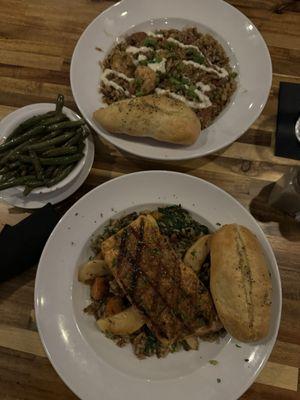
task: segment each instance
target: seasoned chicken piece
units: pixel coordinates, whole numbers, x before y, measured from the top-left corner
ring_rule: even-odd
[[[154,218],[149,215],[141,215],[127,227],[122,230],[102,243],[102,251],[106,263],[117,281],[132,304],[143,313],[149,327],[162,343],[172,343],[179,339],[197,332],[201,335],[201,331],[209,332],[219,330],[221,326],[218,320],[209,292],[198,279],[192,269],[184,265],[172,248],[167,238],[162,235]]]
[[[139,91],[144,95],[146,95],[154,91],[154,90],[156,86],[156,73],[150,68],[146,66],[138,66],[135,72],[136,81],[140,83],[140,86]]]
[[[135,66],[130,55],[122,53],[123,52],[117,52],[112,56],[111,63],[111,68],[130,77],[131,77],[135,68]]]

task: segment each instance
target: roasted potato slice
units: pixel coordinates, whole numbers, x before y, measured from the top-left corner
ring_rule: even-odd
[[[101,277],[110,274],[110,272],[105,263],[103,259],[95,259],[90,261],[89,261],[84,264],[79,268],[78,275],[78,280],[84,283],[88,283],[88,282],[96,277]]]
[[[117,335],[127,335],[131,334],[139,329],[143,326],[145,322],[141,314],[137,309],[133,307],[129,307],[123,311],[111,317],[104,318],[97,320],[97,325],[102,332],[109,333]]]
[[[197,274],[200,270],[203,264],[210,251],[210,243],[212,235],[209,234],[201,237],[188,249],[184,257],[184,262],[187,266],[191,267]]]

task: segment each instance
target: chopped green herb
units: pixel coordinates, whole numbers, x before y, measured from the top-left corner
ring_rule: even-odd
[[[197,63],[202,64],[203,64],[204,60],[204,58],[200,53],[200,52],[193,48],[188,48],[186,51],[186,56],[190,59]]]
[[[144,46],[149,47],[156,48],[157,44],[157,40],[156,39],[151,37],[147,37],[144,41],[143,44]]]
[[[218,361],[216,360],[209,360],[209,363],[212,365],[216,366],[218,363]]]
[[[196,251],[195,250],[191,252],[191,255],[194,257],[196,257]]]
[[[238,348],[239,348],[243,347],[239,345],[240,344],[236,344],[234,345]]]
[[[192,58],[193,61],[199,64],[203,64],[204,60],[204,57],[200,54],[195,54]]]
[[[112,261],[112,266],[115,267],[117,263],[117,257],[115,257]]]
[[[135,92],[135,95],[138,97],[140,97],[144,95],[144,93],[140,90],[139,90]]]
[[[162,214],[158,221],[157,220],[161,233],[169,237],[172,237],[172,244],[175,250],[179,256],[182,256],[186,251],[199,236],[203,235],[208,234],[209,230],[206,226],[202,225],[193,219],[190,214],[179,205],[174,205],[166,207],[157,209]]]
[[[146,66],[148,65],[148,60],[140,60],[139,63],[139,65]]]
[[[229,76],[234,79],[235,78],[238,76],[238,73],[234,71],[230,73]]]
[[[164,48],[168,50],[172,50],[176,48],[176,44],[172,42],[166,41],[165,41],[163,45]]]
[[[219,378],[217,378],[217,383],[221,383],[221,379]]]

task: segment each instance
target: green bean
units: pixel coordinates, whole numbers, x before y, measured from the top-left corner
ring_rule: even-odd
[[[51,179],[47,181],[47,187],[50,187],[56,184],[67,177],[72,170],[74,168],[75,164],[72,164],[60,169],[57,175]]]
[[[37,156],[36,152],[32,150],[30,150],[29,153],[30,157],[32,158],[34,167],[36,172],[37,178],[41,180],[43,179],[43,173],[41,164],[38,157]]]
[[[77,152],[78,152],[78,148],[75,146],[67,146],[69,147],[65,147],[53,148],[48,150],[43,153],[42,154],[43,157],[50,157],[64,155],[69,154],[73,154]]]
[[[40,125],[33,128],[22,135],[11,140],[11,141],[3,143],[4,144],[0,145],[0,151],[9,149],[14,147],[19,144],[24,142],[33,137],[36,136],[45,130],[45,126],[41,125]]]
[[[49,111],[49,112],[39,115],[34,116],[23,122],[12,132],[6,140],[8,142],[17,136],[22,133],[27,129],[31,128],[44,119],[47,118],[54,116],[56,114],[55,111]]]
[[[83,153],[78,153],[68,156],[43,158],[41,157],[39,158],[41,165],[66,165],[74,162],[79,160],[83,157]],[[16,155],[16,159],[22,162],[32,164],[33,162],[31,157],[23,155]]]
[[[51,178],[56,168],[55,166],[49,166],[45,168],[44,171],[44,175],[45,179]]]
[[[0,161],[0,165],[2,165],[6,162],[15,154],[25,148],[28,144],[33,143],[38,139],[35,136],[34,138],[28,139],[29,140],[25,142],[18,145],[14,148],[8,151],[4,157],[2,157]]]
[[[76,144],[81,140],[82,140],[82,134],[80,129],[79,128],[76,132],[76,134],[63,145],[65,147],[72,146]]]
[[[44,181],[34,181],[26,184],[25,187],[23,191],[23,195],[26,196],[35,188],[39,187],[44,186]]]
[[[50,148],[51,148],[51,146],[59,144],[64,142],[73,136],[77,132],[73,131],[74,132],[71,131],[56,137],[52,139],[39,142],[35,144],[30,145],[25,149],[32,150],[44,150]]]
[[[20,177],[13,179],[10,180],[0,184],[0,190],[3,190],[12,187],[20,185],[23,185],[27,183],[33,183],[31,184],[38,182],[35,180],[35,176],[31,175],[32,176],[27,175],[29,176]],[[41,185],[45,184],[43,183],[45,182],[41,182]]]
[[[86,125],[85,125],[81,127],[82,131],[82,133],[83,139],[84,139],[89,136],[89,135],[91,132],[88,126]]]
[[[63,121],[70,121],[68,117],[64,114],[58,114],[60,115],[56,115],[48,119],[43,120],[42,119],[41,124],[47,126],[53,125],[57,123],[61,123]]]
[[[48,126],[47,129],[48,131],[60,129],[71,128],[80,126],[84,124],[85,123],[83,119],[79,119],[81,120],[71,121],[62,122]]]
[[[42,165],[65,165],[73,163],[76,161],[80,160],[83,156],[83,153],[76,153],[76,154],[68,156],[61,157],[45,158],[40,158],[40,161]]]
[[[62,94],[58,94],[56,102],[56,111],[55,109],[56,114],[57,114],[61,113],[64,106],[64,96]]]
[[[11,171],[9,172],[4,173],[6,174],[1,175],[0,183],[1,182],[5,182],[9,181],[13,178],[16,177],[16,171]]]

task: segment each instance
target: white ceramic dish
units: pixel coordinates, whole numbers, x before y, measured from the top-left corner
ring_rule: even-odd
[[[235,8],[221,0],[176,0],[170,1],[150,0],[123,0],[110,8],[100,15],[89,25],[80,38],[74,51],[71,64],[71,85],[74,98],[82,114],[97,133],[116,146],[130,153],[138,156],[160,160],[181,160],[204,156],[221,149],[230,144],[240,137],[260,115],[267,100],[271,85],[272,77],[272,68],[270,56],[266,45],[262,37],[252,22]],[[229,57],[233,69],[238,72],[238,87],[230,102],[210,127],[204,130],[194,145],[185,147],[166,144],[145,139],[111,135],[94,122],[92,118],[93,112],[104,105],[99,92],[100,73],[99,60],[103,60],[115,43],[125,34],[140,30],[149,31],[161,28],[176,28],[181,29],[188,26],[198,27],[199,31],[211,33],[223,46]],[[100,47],[104,52],[97,51],[96,47]]]
[[[165,399],[180,400],[184,399],[195,400],[233,400],[238,398],[253,382],[269,357],[277,336],[281,311],[281,285],[277,264],[269,243],[255,220],[237,201],[217,187],[203,180],[184,174],[162,171],[150,171],[126,175],[99,186],[80,199],[65,215],[58,224],[47,242],[40,260],[35,285],[35,308],[39,332],[46,351],[54,367],[66,384],[83,400],[140,400]],[[263,341],[253,344],[239,343],[228,335],[218,343],[201,342],[199,351],[173,353],[164,359],[151,358],[142,361],[137,359],[129,346],[121,349],[99,332],[93,318],[83,313],[83,309],[89,302],[89,288],[77,281],[78,265],[89,258],[91,239],[109,219],[130,211],[174,203],[179,204],[192,212],[194,216],[214,230],[220,224],[235,222],[247,226],[257,235],[266,255],[272,279],[273,291],[271,326],[269,336]],[[217,360],[218,364],[214,366],[208,362],[212,359]]]
[[[0,121],[0,141],[6,139],[17,126],[21,123],[33,116],[45,113],[49,111],[53,111],[55,108],[55,104],[51,103],[36,103],[18,109],[11,113]],[[48,188],[44,187],[37,188],[32,190],[31,194],[44,194],[56,191],[66,186],[71,182],[78,176],[84,165],[86,161],[87,155],[87,139],[85,142],[86,145],[83,151],[84,155],[67,177],[55,185]],[[70,120],[76,120],[80,119],[80,116],[70,109],[64,106],[63,111]],[[24,187],[20,186],[13,189],[19,191],[23,191]]]
[[[15,188],[11,188],[6,190],[0,191],[0,200],[16,207],[31,209],[41,208],[48,203],[56,204],[64,200],[70,196],[83,184],[90,172],[94,159],[94,145],[92,136],[87,138],[86,147],[87,154],[84,165],[78,175],[66,185],[59,189],[46,193],[31,193],[27,196],[23,196],[22,191]]]

